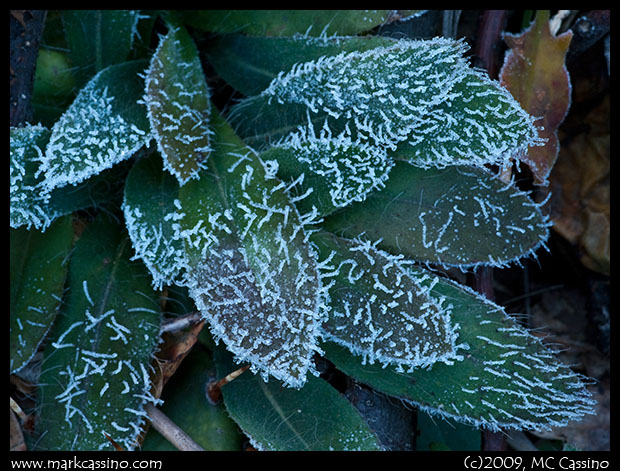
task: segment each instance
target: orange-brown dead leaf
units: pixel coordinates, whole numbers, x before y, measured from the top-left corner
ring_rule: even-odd
[[[557,158],[559,147],[557,136],[557,129],[564,119],[570,106],[571,98],[571,88],[570,79],[565,64],[565,57],[573,35],[571,30],[556,37],[550,30],[548,10],[539,10],[533,24],[522,33],[517,35],[507,33],[503,36],[510,49],[506,55],[499,77],[502,85],[506,87],[525,110],[535,117],[541,118],[535,123],[543,128],[538,135],[548,140],[545,145],[530,147],[528,153],[520,159],[531,169],[537,185],[546,185],[549,174]]]
[[[160,351],[157,355],[159,365],[161,369],[163,386],[175,372],[183,360],[187,355],[198,339],[198,336],[206,323],[202,321],[187,329],[180,331],[164,334],[164,343]]]

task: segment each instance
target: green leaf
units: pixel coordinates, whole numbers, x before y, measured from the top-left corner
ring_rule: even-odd
[[[139,76],[145,69],[146,61],[138,60],[111,66],[97,73],[80,92],[75,100],[53,127],[51,137],[41,161],[40,171],[44,174],[44,185],[47,191],[70,184],[74,185],[130,157],[150,140],[150,130],[144,107],[137,103],[144,90],[144,81]]]
[[[277,381],[264,382],[259,376],[246,372],[222,387],[222,394],[227,411],[248,437],[253,445],[259,450],[292,451],[312,450],[317,451],[340,450],[380,450],[381,447],[376,437],[354,407],[338,392],[322,379],[310,377],[303,389],[297,390],[282,387],[281,383]],[[223,377],[240,367],[233,363],[231,355],[219,347],[215,353],[215,361],[219,378]]]
[[[53,323],[61,300],[67,267],[66,259],[71,248],[73,233],[70,217],[66,217],[53,223],[44,234],[35,230],[11,229],[10,234],[10,372],[14,373],[20,370],[35,354],[39,345]]]
[[[146,92],[144,97],[153,134],[164,161],[164,167],[183,184],[192,178],[199,178],[199,170],[205,167],[207,157],[211,151],[210,138],[213,133],[209,125],[211,105],[209,98],[210,93],[202,69],[196,48],[189,34],[182,28],[172,28],[161,41],[151,60],[146,77]]]
[[[70,262],[66,301],[54,327],[44,354],[39,397],[40,417],[37,425],[41,435],[38,446],[43,449],[70,450],[110,450],[111,446],[104,433],[128,451],[133,449],[146,417],[144,403],[157,401],[150,393],[150,361],[159,340],[160,314],[156,296],[149,285],[148,275],[141,263],[129,261],[129,242],[120,226],[101,217],[90,224],[77,243]]]
[[[257,155],[241,141],[219,116],[214,116],[213,123],[215,133],[214,148],[207,171],[202,173],[200,180],[193,180],[185,184],[179,192],[178,212],[175,218],[177,238],[184,241],[186,272],[184,281],[199,309],[210,323],[214,336],[224,341],[229,349],[241,360],[251,362],[254,371],[259,370],[265,375],[271,374],[290,386],[299,387],[305,382],[307,371],[313,371],[311,358],[316,349],[316,337],[320,322],[320,288],[314,255],[302,225],[315,215],[300,216],[290,201],[283,183],[269,175]]]
[[[332,137],[328,129],[321,132],[318,138],[310,126],[307,132],[301,131],[276,144],[261,155],[262,160],[277,169],[277,176],[285,182],[296,181],[292,191],[297,208],[304,213],[316,208],[321,217],[339,208],[347,206],[356,201],[363,201],[368,193],[375,189],[383,187],[393,163],[383,149],[366,144],[353,142],[349,136],[342,134],[337,137]]]
[[[373,244],[342,239],[322,231],[313,234],[311,239],[318,251],[321,261],[323,282],[327,291],[328,318],[323,325],[323,338],[345,346],[353,353],[363,357],[362,364],[379,362],[384,365],[392,364],[410,370],[431,365],[438,361],[450,364],[463,359],[460,351],[464,345],[457,345],[459,326],[451,321],[452,308],[443,297],[433,296],[425,282],[430,276],[417,277],[407,270],[407,261],[401,256],[394,256],[375,248]]]
[[[159,409],[206,451],[238,451],[242,449],[242,437],[236,425],[230,417],[223,404],[215,406],[208,402],[205,390],[209,380],[216,378],[215,366],[210,354],[198,344],[184,360],[166,386],[161,397],[164,403]],[[141,451],[173,451],[177,449],[151,427],[141,447]]]
[[[421,169],[404,162],[397,162],[384,189],[368,196],[366,200],[325,218],[323,228],[345,238],[363,237],[375,241],[381,240],[378,247],[393,253],[399,253],[418,261],[438,263],[443,265],[467,267],[480,265],[503,266],[522,257],[530,255],[548,238],[548,218],[541,213],[538,204],[531,201],[527,195],[511,184],[506,184],[487,170],[455,166],[442,169]]]
[[[435,451],[444,450],[448,451],[452,450],[457,451],[481,451],[481,431],[464,424],[441,421],[436,421],[432,417],[425,413],[418,413],[417,418],[416,451]]]
[[[353,35],[373,28],[388,21],[394,12],[393,10],[203,10],[201,11],[187,11],[182,14],[183,20],[193,27],[203,31],[222,33],[242,32],[249,35],[263,36],[288,36],[296,34],[315,36],[330,34]],[[403,15],[407,15],[416,11],[404,11]]]
[[[214,38],[206,44],[205,50],[210,62],[221,77],[234,88],[247,96],[257,95],[269,86],[272,80],[278,76],[279,72],[289,70],[296,64],[315,60],[323,56],[336,55],[344,51],[363,51],[377,47],[392,45],[397,41],[387,37],[376,36],[313,38],[300,36],[286,37],[253,37],[237,34],[229,34]]]
[[[68,10],[62,12],[62,19],[70,58],[73,64],[77,69],[76,73],[80,84],[84,83],[98,72],[111,65],[117,64],[126,60],[131,49],[139,17],[139,11],[135,10]]]
[[[41,125],[28,125],[21,128],[11,128],[10,133],[10,227],[15,228],[25,225],[29,228],[33,226],[38,229],[45,230],[57,215],[49,206],[49,195],[42,192],[39,179],[34,177],[51,132]]]
[[[161,289],[164,284],[172,284],[180,273],[182,267],[178,260],[183,258],[183,240],[173,238],[175,233],[173,226],[174,214],[178,209],[175,204],[179,191],[179,182],[168,173],[163,171],[161,156],[154,151],[152,154],[139,160],[132,168],[126,179],[123,206],[126,226],[135,252],[135,257],[142,260],[150,272],[156,289]]]
[[[392,367],[383,368],[377,365],[363,365],[344,348],[332,343],[322,345],[328,359],[345,373],[381,392],[400,398],[431,414],[492,430],[508,428],[540,431],[565,426],[570,420],[578,420],[587,414],[593,414],[595,402],[584,385],[582,376],[571,371],[569,367],[560,363],[552,351],[520,325],[499,306],[467,288],[442,278],[430,289],[434,296],[445,296],[452,305],[452,322],[460,324],[459,341],[470,346],[462,361],[449,365],[437,363],[431,368],[403,374]],[[419,277],[428,272],[422,269],[411,267],[412,275]]]

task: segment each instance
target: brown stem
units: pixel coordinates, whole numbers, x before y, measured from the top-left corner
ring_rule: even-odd
[[[222,387],[236,378],[246,371],[250,366],[249,364],[234,371],[218,381],[209,381],[206,386],[206,395],[209,401],[213,404],[218,404],[221,399],[221,389]]]
[[[165,438],[180,451],[204,451],[204,449],[199,445],[161,411],[151,404],[146,404],[145,409],[151,421],[152,426]]]

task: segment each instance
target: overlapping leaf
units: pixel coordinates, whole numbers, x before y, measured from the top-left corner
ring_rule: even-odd
[[[519,35],[505,33],[504,38],[510,49],[507,53],[500,74],[501,83],[510,91],[525,110],[540,120],[536,122],[542,127],[540,136],[546,140],[543,146],[533,147],[520,157],[532,171],[537,184],[546,185],[549,174],[556,160],[559,149],[557,130],[567,113],[571,103],[571,87],[570,78],[564,62],[573,34],[570,30],[557,36],[550,31],[549,10],[539,10],[532,25]]]
[[[390,10],[204,10],[183,12],[182,19],[193,27],[203,31],[223,33],[242,32],[246,34],[258,36],[289,36],[295,34],[303,34],[314,36],[329,34],[356,34],[370,29],[384,23],[397,20],[416,13],[416,10],[406,10],[402,11]]]
[[[258,376],[245,373],[221,388],[227,410],[233,419],[250,439],[252,444],[259,450],[290,451],[309,451],[382,450],[376,437],[354,407],[335,389],[322,379],[310,377],[302,390],[296,390],[281,387],[281,383],[275,381],[265,382]],[[214,354],[218,376],[223,377],[239,367],[233,363],[231,355],[219,347]]]
[[[171,29],[161,41],[151,60],[146,76],[146,91],[144,99],[147,106],[149,121],[166,169],[171,173],[183,184],[192,178],[198,178],[198,170],[205,167],[206,159],[211,151],[210,140],[212,133],[209,124],[211,104],[209,98],[210,93],[204,76],[196,48],[189,34],[182,27]]]
[[[214,149],[207,168],[198,180],[191,180],[178,190],[178,197],[171,197],[174,186],[169,180],[165,190],[154,196],[163,204],[156,211],[148,209],[153,199],[148,192],[140,193],[140,183],[132,183],[127,188],[125,210],[130,226],[130,233],[138,256],[150,261],[151,271],[162,274],[157,280],[166,281],[170,270],[184,270],[178,282],[188,287],[190,294],[209,323],[216,338],[222,339],[230,350],[242,360],[251,362],[255,371],[281,379],[288,385],[300,387],[305,381],[307,372],[314,369],[310,358],[315,350],[319,323],[320,288],[314,256],[302,226],[314,213],[301,218],[287,196],[285,185],[268,173],[256,154],[242,143],[219,116],[214,116]],[[158,247],[162,247],[170,255],[159,260],[162,254]]]
[[[11,229],[10,236],[10,369],[11,373],[17,372],[26,365],[36,352],[38,347],[54,321],[62,297],[65,277],[68,266],[66,259],[70,251],[73,235],[71,218],[67,217],[54,222],[44,234],[35,230]]]
[[[317,232],[312,237],[322,259],[322,274],[328,295],[326,301],[329,313],[323,326],[324,338],[345,346],[353,353],[363,357],[362,363],[378,361],[384,365],[391,364],[410,370],[429,366],[437,362],[451,364],[462,359],[458,343],[458,326],[451,321],[452,307],[443,297],[432,296],[429,287],[423,283],[431,278],[427,275],[419,279],[406,270],[407,263],[402,256],[394,256],[377,249],[370,243],[341,239],[326,232]]]
[[[103,450],[112,448],[104,433],[127,450],[135,448],[136,440],[146,416],[144,404],[155,400],[149,393],[151,385],[149,363],[159,339],[160,315],[156,297],[149,285],[148,275],[140,263],[129,261],[130,244],[120,226],[101,217],[90,225],[78,241],[70,263],[66,303],[58,317],[45,351],[39,391],[40,420],[38,427],[45,432],[37,443],[42,449],[69,450]]]
[[[333,343],[323,344],[327,358],[347,374],[379,391],[401,398],[416,405],[427,412],[492,430],[507,428],[531,430],[548,430],[552,427],[563,427],[570,421],[579,420],[585,415],[594,413],[592,395],[585,387],[583,377],[571,371],[569,367],[558,362],[553,351],[545,347],[540,340],[522,327],[500,307],[468,289],[448,280],[441,279],[430,288],[433,295],[446,297],[453,306],[452,322],[460,324],[459,341],[470,346],[463,359],[451,366],[437,363],[430,369],[404,373],[390,367],[383,369],[377,365],[363,365],[345,349]],[[411,267],[412,276],[424,276],[426,270]],[[425,283],[430,287],[433,277],[429,277]]]
[[[392,253],[399,253],[418,261],[425,261],[454,266],[469,266],[484,265],[501,266],[530,254],[548,239],[548,219],[527,195],[511,184],[507,184],[486,170],[456,166],[443,169],[421,169],[404,162],[397,162],[384,189],[373,193],[364,201],[325,218],[323,228],[347,238],[363,237],[373,241],[380,241],[379,247]]]
[[[144,107],[137,103],[144,91],[144,81],[138,76],[145,70],[146,62],[141,60],[127,62],[107,67],[90,80],[80,92],[73,103],[55,124],[39,170],[44,176],[44,186],[47,191],[70,184],[75,185],[130,157],[150,140],[150,130]]]

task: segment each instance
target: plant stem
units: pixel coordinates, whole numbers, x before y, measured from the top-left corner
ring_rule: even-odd
[[[151,404],[146,404],[145,409],[151,421],[153,427],[176,448],[181,451],[205,451],[199,445],[161,411]]]

